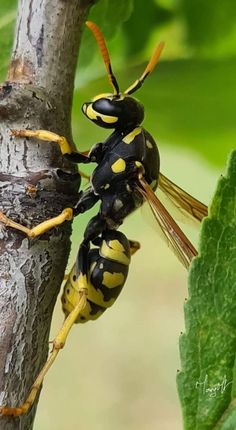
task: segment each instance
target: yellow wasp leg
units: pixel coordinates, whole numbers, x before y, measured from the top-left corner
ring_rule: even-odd
[[[89,153],[89,151],[85,151],[80,153],[74,150],[73,149],[66,138],[57,134],[56,133],[45,130],[38,130],[20,129],[22,130],[11,129],[11,134],[16,137],[33,137],[43,141],[50,141],[54,142],[58,144],[63,155],[68,154],[76,154],[76,153],[80,154],[85,157],[87,157]],[[80,175],[89,182],[90,180],[90,176],[79,170]]]
[[[13,416],[17,416],[25,414],[30,408],[33,404],[35,400],[37,394],[42,384],[44,378],[46,374],[52,365],[56,358],[59,352],[64,346],[68,335],[74,323],[78,317],[80,313],[86,305],[87,292],[87,288],[79,288],[80,298],[77,304],[72,311],[68,316],[64,322],[60,330],[55,338],[53,342],[53,348],[47,361],[38,376],[31,388],[30,392],[27,398],[24,403],[20,406],[16,407],[10,407],[6,406],[0,407],[0,414],[4,415]]]
[[[131,256],[135,254],[140,248],[141,246],[139,242],[137,241],[129,240],[130,248],[130,250]]]
[[[33,238],[42,234],[54,227],[60,225],[65,221],[67,220],[71,220],[73,217],[73,210],[70,208],[65,208],[59,215],[48,220],[44,221],[36,226],[30,229],[16,222],[15,222],[7,217],[1,212],[0,213],[0,222],[4,224],[8,227],[12,227],[13,228],[21,231],[25,233],[28,237]]]
[[[11,134],[16,137],[34,137],[44,141],[51,141],[57,143],[60,147],[61,153],[64,154],[70,154],[74,151],[73,150],[71,146],[65,137],[64,137],[52,132],[44,130],[17,130],[13,129],[15,130],[11,130]]]

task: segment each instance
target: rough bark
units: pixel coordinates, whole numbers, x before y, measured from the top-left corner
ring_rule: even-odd
[[[77,199],[78,179],[76,179],[74,167],[63,159],[56,144],[23,139],[13,139],[10,135],[10,129],[46,129],[65,135],[71,142],[70,117],[74,77],[82,27],[93,0],[20,0],[19,5],[14,48],[7,80],[0,88],[0,210],[15,220],[28,226],[32,226],[59,213],[64,207],[73,205]],[[38,239],[30,240],[20,232],[1,226],[0,235],[0,405],[16,406],[24,401],[34,380],[46,359],[48,351],[48,338],[53,308],[62,281],[70,246],[70,223],[66,222],[62,227],[52,230]],[[27,430],[32,428],[36,408],[35,404],[27,415],[16,418],[0,417],[0,429],[9,430],[22,429]],[[67,181],[61,170],[69,173]]]

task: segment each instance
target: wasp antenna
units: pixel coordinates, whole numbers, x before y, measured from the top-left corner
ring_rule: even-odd
[[[96,40],[103,58],[104,62],[106,68],[109,81],[111,84],[114,90],[114,95],[118,95],[120,91],[119,92],[119,87],[116,79],[113,73],[111,64],[108,50],[105,41],[104,37],[101,31],[97,25],[94,22],[90,21],[86,21],[86,23],[87,27],[91,30]]]
[[[131,94],[138,90],[142,85],[147,76],[153,71],[160,57],[162,51],[165,45],[165,43],[164,42],[160,42],[157,46],[148,64],[140,78],[135,81],[127,90],[125,90],[124,94]]]

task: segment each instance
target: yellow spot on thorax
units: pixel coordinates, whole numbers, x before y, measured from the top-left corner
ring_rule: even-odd
[[[123,142],[127,144],[129,144],[134,140],[136,136],[140,134],[142,131],[142,127],[137,127],[134,129],[122,139]]]
[[[146,146],[150,149],[154,148],[153,147],[153,144],[147,139],[146,140]]]
[[[126,168],[126,163],[124,159],[120,158],[118,160],[111,165],[111,170],[112,168],[113,173],[119,173],[124,172]]]

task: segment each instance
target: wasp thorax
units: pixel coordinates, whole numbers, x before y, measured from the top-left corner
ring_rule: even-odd
[[[84,103],[82,108],[83,112],[87,117],[98,125],[105,128],[113,128],[117,129],[122,128],[123,130],[140,124],[143,120],[144,116],[144,109],[142,104],[138,101],[132,97],[123,95],[121,94],[117,95],[109,94],[102,94],[95,97],[92,102]]]

